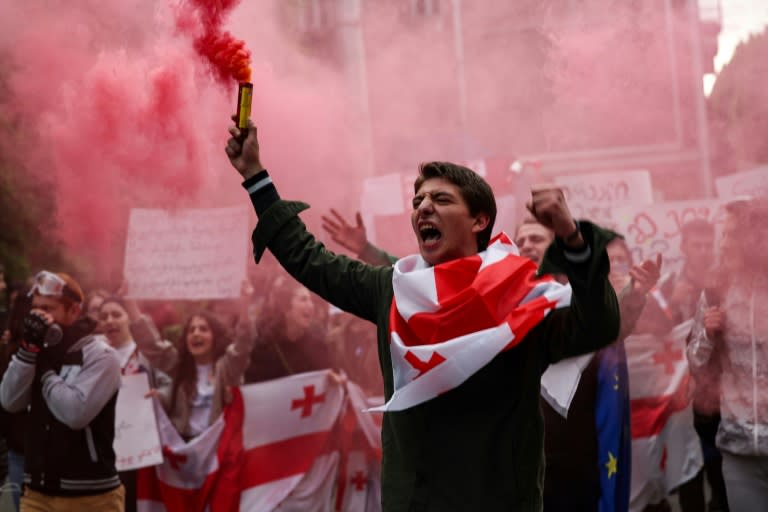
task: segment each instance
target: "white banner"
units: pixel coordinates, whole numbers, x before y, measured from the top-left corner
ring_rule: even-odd
[[[210,299],[238,297],[246,274],[248,235],[248,212],[244,207],[232,208],[169,210],[143,209],[131,209],[127,235],[124,276],[128,283],[130,297],[141,299]]]
[[[397,173],[368,178],[363,181],[363,188],[360,200],[360,206],[363,216],[382,215],[395,215],[400,214],[406,211],[404,203],[403,184],[401,174]]]
[[[149,389],[148,377],[146,373],[141,372],[136,374],[123,376],[116,407],[115,424],[115,437],[113,446],[116,456],[116,466],[118,471],[124,471],[156,465],[163,461],[162,449],[158,433],[156,419],[153,404],[153,400],[145,397]]]
[[[725,198],[732,198],[742,196],[764,196],[768,195],[768,166],[763,166],[752,170],[736,173],[719,178],[715,180],[715,185],[718,197]]]
[[[680,249],[682,226],[692,220],[700,218],[711,222],[715,227],[718,239],[725,217],[724,205],[726,201],[713,199],[707,200],[683,201],[658,203],[642,206],[616,207],[614,211],[617,231],[624,236],[632,252],[634,262],[638,263],[646,259],[655,258],[656,253],[661,253],[663,258],[663,273],[675,272],[681,269],[683,258]]]
[[[562,188],[565,194],[570,210],[575,217],[587,219],[605,227],[613,228],[616,224],[613,211],[616,207],[629,205],[636,206],[646,205],[653,202],[651,180],[649,172],[644,170],[603,173],[583,174],[572,176],[562,176],[554,177],[554,183]]]

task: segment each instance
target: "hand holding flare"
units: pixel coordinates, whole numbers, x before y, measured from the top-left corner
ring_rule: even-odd
[[[246,124],[248,132],[244,135],[240,129],[235,126],[229,127],[229,132],[231,136],[227,143],[225,150],[233,166],[242,175],[243,179],[247,179],[255,175],[264,170],[260,160],[259,146],[257,136],[257,129],[249,119]],[[232,116],[232,120],[237,121],[236,116]]]

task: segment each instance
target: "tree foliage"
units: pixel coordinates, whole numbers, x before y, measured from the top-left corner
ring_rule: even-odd
[[[708,102],[709,119],[711,128],[714,166],[716,170],[722,173],[749,169],[768,162],[768,71],[768,29],[764,29],[761,33],[755,34],[737,47],[731,60],[719,73]]]
[[[4,98],[0,106],[0,262],[6,267],[6,278],[10,280],[25,279],[30,273],[43,266],[59,268],[63,262],[63,253],[58,243],[43,235],[43,227],[52,221],[55,205],[51,187],[40,180],[38,173],[33,174],[25,166],[22,148],[27,145],[34,134],[12,110],[13,99],[4,80],[0,78],[0,98]],[[8,77],[9,64],[0,58],[0,70],[4,69],[6,73],[0,72],[0,77]]]

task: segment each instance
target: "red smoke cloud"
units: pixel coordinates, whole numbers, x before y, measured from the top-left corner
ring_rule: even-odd
[[[178,27],[181,32],[194,36],[194,47],[197,53],[209,62],[216,79],[226,86],[233,79],[239,82],[247,82],[251,80],[250,54],[243,41],[237,39],[228,32],[223,30],[222,26],[227,16],[240,0],[190,0],[185,4],[181,4],[178,13]]]
[[[236,40],[229,32],[223,33],[208,33],[195,41],[195,49],[210,61],[213,66],[217,78],[222,81],[233,78],[239,82],[249,82],[251,78],[251,71],[249,62],[250,54],[246,48],[244,42]]]
[[[237,91],[233,81],[244,78],[241,51],[234,51],[235,59],[216,61],[231,75],[211,77],[209,62],[196,52],[193,33],[179,31],[181,10],[164,7],[153,0],[127,0],[119,5],[89,0],[76,6],[57,6],[41,0],[0,4],[0,60],[5,95],[0,100],[0,116],[22,135],[11,149],[25,166],[12,172],[23,172],[53,192],[55,209],[47,213],[43,229],[52,242],[62,242],[81,268],[67,269],[85,278],[86,284],[119,285],[125,246],[124,238],[129,208],[202,208],[236,204],[246,206],[247,200],[223,150]],[[305,173],[320,163],[334,161],[334,172],[349,176],[354,166],[343,143],[346,118],[332,75],[307,89],[297,77],[277,76],[263,56],[259,61],[258,95],[253,98],[254,117],[265,145],[264,154],[286,197],[306,197],[311,189]],[[206,12],[188,4],[186,16],[198,23],[189,27],[222,27],[224,16],[235,3],[228,2]],[[260,24],[256,32],[263,38],[275,21],[264,5],[251,10]],[[322,196],[333,203],[348,191],[329,174],[322,182],[335,192]],[[218,33],[212,29],[193,32],[200,37]],[[34,196],[23,200],[33,208],[38,204]],[[293,64],[307,62],[300,55]]]
[[[31,148],[15,147],[32,171],[51,181],[58,199],[49,231],[79,251],[105,248],[98,265],[121,266],[125,214],[129,207],[201,207],[248,203],[222,150],[236,97],[235,81],[244,79],[244,62],[254,69],[253,119],[258,126],[263,159],[284,198],[307,200],[313,207],[305,216],[314,227],[321,212],[332,205],[351,218],[359,207],[360,183],[370,173],[415,172],[419,161],[477,159],[502,162],[490,177],[500,195],[514,192],[498,175],[514,157],[531,158],[553,152],[607,150],[634,144],[681,144],[684,150],[695,147],[695,126],[688,120],[693,79],[686,71],[688,28],[683,8],[672,8],[668,20],[652,5],[619,3],[608,9],[600,1],[559,9],[549,2],[489,0],[479,9],[472,3],[439,2],[440,8],[433,14],[410,13],[397,2],[363,2],[360,13],[336,11],[313,19],[306,3],[271,0],[177,0],[172,8],[157,0],[83,1],[72,5],[30,0],[0,3],[0,53],[9,64],[3,70],[8,90],[4,110],[14,114]],[[688,198],[699,184],[681,179],[680,163],[671,160],[668,173],[654,171],[656,189],[682,189],[675,198]],[[463,53],[457,56],[456,15],[461,17]],[[670,105],[673,98],[680,100],[680,135]],[[674,41],[679,56],[661,50],[666,40]],[[397,226],[402,238],[413,238],[407,222]],[[552,173],[549,162],[543,159],[540,174]],[[682,70],[675,83],[669,76],[672,68]]]

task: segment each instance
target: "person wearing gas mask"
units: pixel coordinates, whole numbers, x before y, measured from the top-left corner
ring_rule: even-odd
[[[80,316],[84,295],[78,283],[67,274],[42,271],[35,278],[31,289],[32,309],[24,320],[22,345],[13,357],[0,385],[0,402],[7,411],[14,412],[29,408],[29,420],[25,438],[24,494],[21,499],[21,511],[70,511],[79,510],[124,511],[124,489],[117,474],[113,449],[116,399],[121,380],[120,361],[116,353],[101,336],[93,334],[95,323],[92,319]]]

